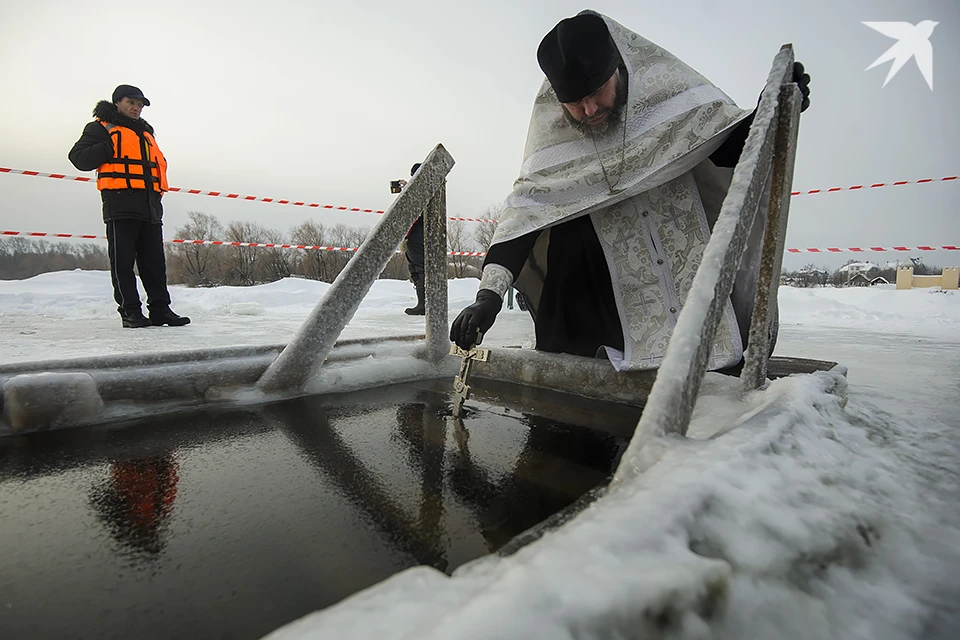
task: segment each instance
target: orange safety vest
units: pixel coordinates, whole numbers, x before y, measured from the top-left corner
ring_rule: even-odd
[[[99,190],[134,189],[146,189],[151,188],[161,194],[169,190],[166,173],[167,163],[154,138],[150,133],[145,131],[142,135],[127,127],[108,123],[101,120],[100,122],[107,130],[113,141],[114,151],[114,159],[98,167],[97,187]],[[149,167],[149,172],[145,172],[145,167]]]

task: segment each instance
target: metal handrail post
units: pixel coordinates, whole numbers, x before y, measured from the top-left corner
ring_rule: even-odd
[[[446,190],[444,181],[437,190],[427,206],[424,217],[425,325],[427,356],[430,361],[438,362],[449,352],[447,259],[447,231]]]
[[[316,306],[293,338],[257,382],[257,387],[263,391],[272,391],[302,387],[323,363],[344,328],[352,318],[360,304],[395,252],[412,224],[424,211],[430,201],[441,187],[454,164],[454,160],[442,145],[438,145],[425,160],[398,197],[371,231],[352,258]]]
[[[771,192],[765,227],[762,253],[755,300],[748,340],[748,347],[741,376],[742,389],[746,392],[760,388],[766,382],[771,340],[774,325],[781,268],[782,264],[792,187],[799,126],[801,99],[800,91],[795,83],[789,82],[780,88],[776,134],[774,144]]]
[[[716,333],[732,291],[737,271],[741,263],[755,218],[770,181],[774,141],[778,123],[777,110],[783,84],[792,72],[794,57],[792,45],[787,44],[781,48],[774,60],[740,159],[735,169],[731,185],[680,314],[637,427],[611,483],[612,487],[641,473],[658,458],[654,442],[669,434],[685,436],[706,370]]]

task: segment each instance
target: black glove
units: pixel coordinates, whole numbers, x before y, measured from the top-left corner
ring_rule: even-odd
[[[466,351],[472,348],[478,343],[478,333],[486,333],[493,325],[496,317],[502,307],[502,298],[491,290],[482,289],[477,292],[476,302],[464,308],[451,325],[450,340]]]
[[[805,111],[810,106],[809,93],[810,95],[809,84],[811,79],[809,74],[804,72],[804,68],[801,62],[795,61],[793,69],[793,73],[792,82],[796,83],[801,92],[802,97],[801,108],[801,112]]]

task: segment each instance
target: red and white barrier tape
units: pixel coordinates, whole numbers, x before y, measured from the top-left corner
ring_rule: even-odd
[[[5,236],[17,236],[43,238],[43,237],[71,239],[108,239],[104,236],[85,234],[75,234],[59,233],[37,232],[6,231],[0,231],[0,235]]]
[[[245,196],[235,193],[225,193],[221,191],[211,191],[196,189],[189,189],[178,187],[169,187],[170,192],[209,196],[248,201],[264,202],[285,205],[301,206],[311,208],[317,208],[334,211],[364,213],[372,213],[383,215],[386,211],[331,205],[324,205],[317,203],[311,203],[266,197],[261,197],[249,195]],[[0,173],[5,173],[83,182],[95,182],[95,178],[74,176],[0,167]],[[498,222],[490,219],[462,217],[449,217],[448,220],[475,222]]]
[[[265,248],[314,250],[351,252],[357,252],[360,247],[344,247],[309,245],[228,241],[189,239],[173,239],[164,241],[174,244],[185,244]],[[106,236],[83,234],[9,231],[0,231],[0,236],[18,236],[36,238],[84,239],[107,240]],[[486,256],[483,252],[451,252],[446,255],[459,256]]]
[[[220,191],[212,191],[172,187],[168,190],[173,192],[233,199],[281,204],[288,204],[336,211],[384,214],[385,210],[377,210],[312,203],[254,196],[241,196],[236,193],[224,193]],[[865,185],[856,185],[845,187],[835,187],[824,189],[814,189],[803,191],[792,191],[791,196],[808,195],[846,191],[854,191],[891,186],[899,186],[911,184],[925,184],[940,182],[956,181],[960,176],[955,175],[936,179],[903,180],[887,183],[882,182]],[[84,182],[92,182],[96,179],[90,177],[82,177],[0,167],[0,173],[6,173]],[[474,222],[485,222],[498,223],[498,220],[481,218],[459,217],[449,217],[448,220]]]
[[[852,191],[877,188],[888,186],[900,186],[910,184],[926,184],[936,182],[944,182],[958,180],[958,175],[944,177],[938,180],[930,179],[923,179],[912,181],[898,181],[890,183],[875,183],[867,185],[855,185],[847,187],[836,187],[825,189],[815,189],[804,191],[795,191],[791,193],[792,196],[805,195],[812,195],[822,193],[830,193],[842,191]]]
[[[798,248],[788,248],[784,250],[789,253],[804,253],[885,252],[936,251],[940,250],[951,251],[960,251],[960,246],[954,245],[919,245],[915,247],[898,246],[882,247],[878,246],[856,247]],[[357,251],[359,247],[340,247],[309,245],[288,244],[189,239],[173,239],[165,241],[176,244],[185,244],[293,249],[335,251]],[[0,236],[17,236],[37,238],[87,239],[106,240],[106,236],[85,234],[9,231],[0,231]],[[459,252],[448,252],[448,255],[459,256],[485,256],[486,252]]]
[[[952,245],[930,246],[921,246],[914,247],[894,246],[888,248],[882,247],[851,247],[847,248],[829,247],[824,249],[816,248],[808,248],[804,249],[792,248],[785,249],[790,253],[833,253],[856,252],[882,252],[891,251],[898,252],[921,251],[935,251],[939,250],[956,251],[960,250],[960,247]]]
[[[358,250],[358,247],[344,247],[305,245],[266,243],[227,241],[195,240],[183,239],[174,239],[165,241],[175,244],[209,245],[222,246],[249,247],[287,249],[321,250],[326,251],[347,251],[354,252]]]

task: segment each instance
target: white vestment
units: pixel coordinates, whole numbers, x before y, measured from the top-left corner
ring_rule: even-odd
[[[492,246],[589,214],[609,268],[624,338],[624,351],[607,346],[601,350],[619,371],[658,367],[694,276],[732,177],[732,169],[718,169],[708,158],[750,112],[737,107],[727,95],[673,55],[603,15],[628,72],[628,97],[620,121],[595,138],[571,124],[548,81],[544,80],[535,102],[520,175],[504,205]],[[745,328],[752,306],[762,224],[755,226],[738,281],[715,340],[709,369],[718,369],[738,363],[743,356]],[[542,233],[515,283],[535,314],[547,268],[548,233]],[[481,288],[502,289],[489,283],[497,277],[487,264]]]

